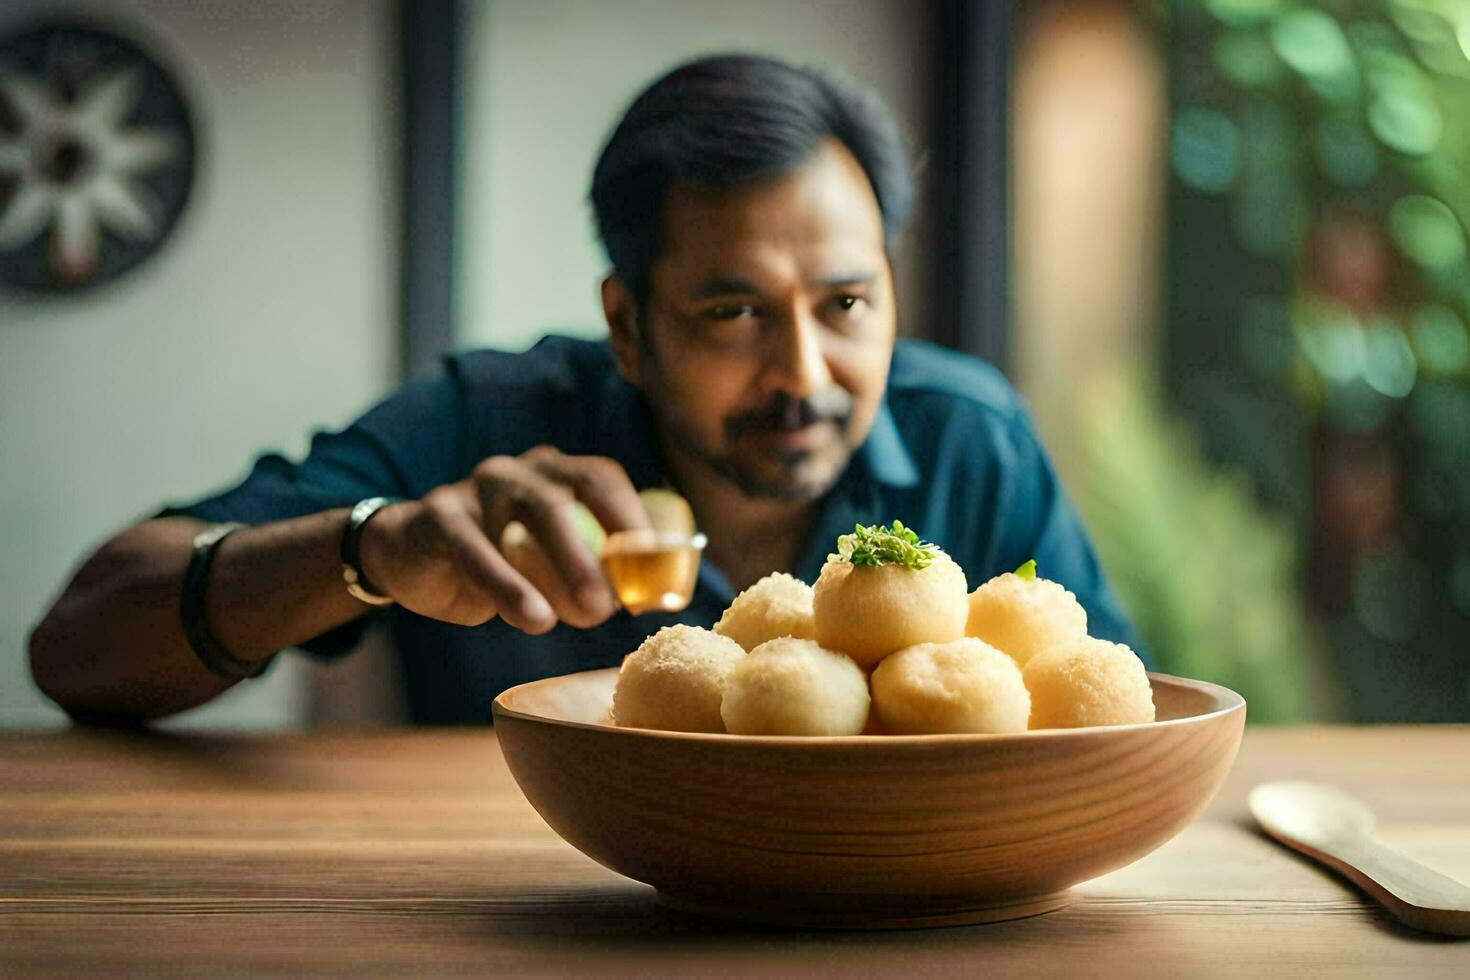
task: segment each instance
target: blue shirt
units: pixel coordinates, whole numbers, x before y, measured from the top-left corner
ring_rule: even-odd
[[[1069,588],[1087,611],[1090,634],[1139,647],[1132,629],[1107,587],[1085,532],[1064,495],[1017,394],[996,370],[976,359],[921,342],[897,342],[886,393],[871,432],[819,508],[793,574],[813,583],[837,536],[855,526],[901,520],[947,551],[967,573],[971,588],[1034,557],[1040,574]],[[344,507],[370,496],[420,497],[436,486],[462,479],[486,456],[515,455],[547,443],[567,453],[605,455],[623,464],[637,489],[663,484],[665,476],[644,399],[617,374],[607,343],[549,336],[526,354],[480,351],[446,357],[442,374],[409,384],[343,431],[314,436],[308,457],[296,464],[278,455],[262,456],[242,484],[205,500],[163,512],[253,525]],[[705,560],[690,607],[677,614],[617,615],[594,629],[580,630],[561,625],[541,637],[528,636],[496,620],[473,629],[432,621],[393,606],[376,614],[389,618],[414,721],[427,724],[488,723],[491,699],[506,688],[529,680],[617,664],[651,632],[673,622],[711,626],[735,595],[720,571]],[[364,618],[304,644],[313,653],[331,657],[354,647],[368,619]]]

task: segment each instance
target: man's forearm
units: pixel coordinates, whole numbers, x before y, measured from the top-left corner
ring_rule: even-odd
[[[649,517],[626,471],[609,458],[564,455],[551,447],[537,446],[516,457],[489,457],[464,478],[435,488],[422,498],[382,507],[363,527],[358,545],[362,570],[372,585],[412,614],[460,626],[477,626],[495,617],[524,632],[544,633],[561,620],[588,629],[615,613],[618,603],[595,557],[578,536],[575,504],[579,500],[609,532],[649,527]],[[144,522],[111,539],[85,563],[30,638],[32,674],[43,691],[71,714],[155,718],[202,704],[233,684],[205,667],[187,641],[178,610],[193,539],[206,525],[190,518],[164,518]],[[215,643],[237,660],[258,661],[357,618],[371,608],[348,593],[340,571],[341,542],[350,512],[345,508],[236,531],[218,543],[205,592],[204,615]],[[512,520],[527,527],[550,562],[541,591],[495,544]]]
[[[115,537],[87,561],[30,638],[31,669],[41,690],[72,714],[155,718],[197,706],[233,684],[205,668],[186,641],[177,606],[192,539],[204,525],[186,518],[148,520]],[[339,545],[347,511],[337,510],[234,532],[217,547],[206,593],[206,618],[217,643],[235,657],[254,662],[360,616],[368,608],[346,593],[339,573]]]

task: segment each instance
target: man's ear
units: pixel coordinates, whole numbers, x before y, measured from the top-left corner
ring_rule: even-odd
[[[609,330],[609,343],[615,357],[617,368],[622,377],[636,387],[640,385],[641,375],[640,342],[636,301],[627,285],[615,275],[609,275],[601,282],[601,297],[604,314]]]

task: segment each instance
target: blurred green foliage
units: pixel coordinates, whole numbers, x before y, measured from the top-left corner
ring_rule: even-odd
[[[1169,308],[1164,354],[1169,397],[1199,433],[1206,458],[1247,474],[1254,492],[1290,520],[1297,542],[1314,554],[1311,592],[1357,717],[1366,720],[1470,720],[1470,391],[1470,275],[1466,238],[1470,209],[1470,0],[1182,0],[1170,7],[1163,31],[1170,55],[1173,104]],[[1380,462],[1355,470],[1354,454]]]
[[[1108,575],[1161,671],[1225,684],[1246,697],[1251,722],[1294,722],[1307,718],[1306,664],[1308,640],[1300,609],[1296,536],[1285,522],[1264,512],[1244,478],[1224,472],[1205,458],[1188,427],[1169,414],[1162,395],[1136,375],[1124,374],[1104,379],[1091,393],[1085,410],[1078,501]]]

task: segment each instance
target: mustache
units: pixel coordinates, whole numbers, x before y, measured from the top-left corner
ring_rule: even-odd
[[[794,431],[819,422],[832,422],[845,430],[853,412],[853,397],[843,388],[834,386],[818,392],[807,398],[794,398],[783,393],[777,395],[766,405],[754,411],[730,417],[726,422],[727,437],[734,438],[747,433],[761,433]]]

